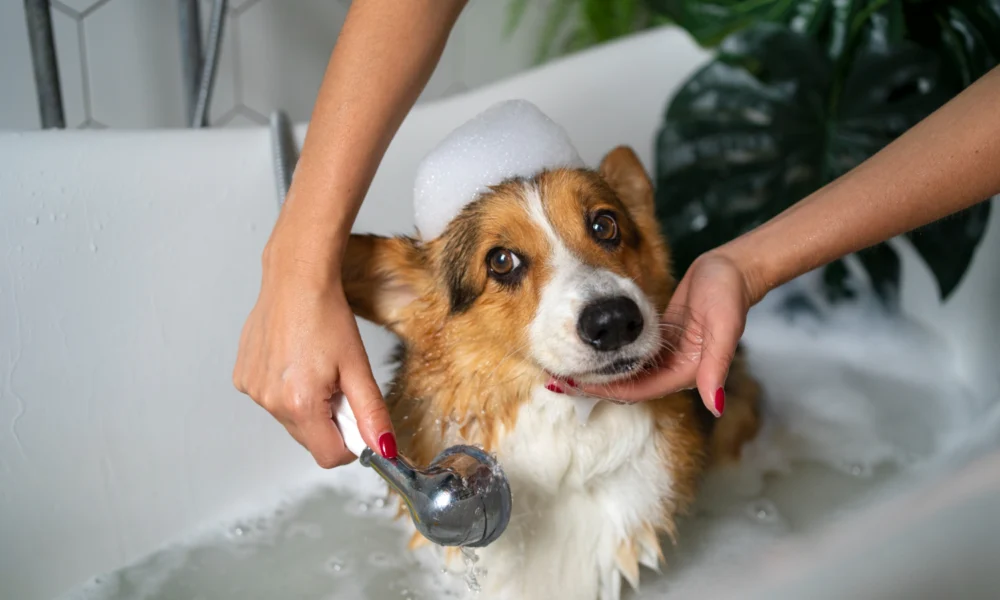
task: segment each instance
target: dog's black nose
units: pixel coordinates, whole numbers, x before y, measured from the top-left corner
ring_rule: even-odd
[[[599,351],[613,351],[633,342],[640,336],[643,326],[643,318],[638,306],[632,299],[622,296],[599,300],[587,305],[580,315],[577,328],[579,337],[586,343]]]

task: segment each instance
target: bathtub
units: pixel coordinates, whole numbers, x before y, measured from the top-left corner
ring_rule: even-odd
[[[321,470],[269,415],[233,389],[230,378],[239,332],[259,288],[259,257],[278,212],[268,130],[77,131],[0,134],[0,449],[0,597],[21,600],[58,598],[93,577],[132,563],[181,538],[216,529],[233,515],[253,514],[314,486],[371,487],[373,475],[356,466],[329,472]],[[747,338],[770,394],[782,398],[769,408],[778,423],[817,428],[817,400],[807,409],[795,404],[802,384],[789,378],[799,360],[839,373],[824,388],[850,387],[852,401],[875,416],[835,417],[846,437],[826,450],[849,454],[851,434],[881,436],[865,428],[922,415],[907,438],[917,440],[917,466],[866,497],[865,503],[830,505],[830,521],[795,534],[745,538],[732,568],[683,567],[687,585],[670,587],[668,573],[640,592],[640,597],[847,598],[1000,597],[1000,441],[996,399],[1000,394],[1000,233],[995,212],[986,237],[960,290],[945,304],[938,303],[930,273],[911,250],[902,244],[905,335],[887,330],[873,343],[865,326],[807,331],[779,320],[764,306],[752,313]],[[667,27],[592,50],[469,93],[416,108],[406,119],[385,157],[356,223],[356,231],[392,233],[411,231],[411,188],[417,161],[446,133],[496,100],[527,97],[566,127],[588,164],[619,143],[630,144],[652,170],[652,140],[669,94],[708,57],[683,32]],[[361,330],[379,380],[387,381],[390,336],[362,321]],[[809,502],[810,485],[784,490],[784,511]],[[680,557],[713,529],[693,527],[672,555]],[[918,357],[883,365],[879,357],[915,347],[928,349]],[[350,551],[350,543],[333,528],[324,543]],[[767,447],[755,449],[758,464],[767,463]],[[925,429],[939,422],[947,437]],[[883,396],[896,417],[879,408]],[[796,455],[807,462],[815,448]]]

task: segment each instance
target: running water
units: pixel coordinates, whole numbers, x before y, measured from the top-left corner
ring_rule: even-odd
[[[461,547],[461,551],[465,567],[465,581],[467,586],[470,591],[477,593],[481,591],[480,579],[484,578],[487,574],[486,570],[477,566],[479,558],[474,549],[466,547]]]

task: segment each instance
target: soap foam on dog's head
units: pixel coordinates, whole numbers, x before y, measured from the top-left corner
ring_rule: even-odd
[[[494,186],[511,179],[534,177],[543,171],[562,167],[580,168],[585,166],[564,129],[549,118],[533,104],[524,100],[511,100],[497,103],[452,132],[424,158],[418,168],[414,191],[415,223],[421,238],[428,240],[438,237],[463,207]]]

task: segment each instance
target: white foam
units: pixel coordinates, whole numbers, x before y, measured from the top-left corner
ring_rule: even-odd
[[[414,190],[415,223],[420,236],[426,240],[433,239],[442,233],[450,221],[469,203],[493,186],[510,179],[533,177],[545,170],[563,167],[585,167],[584,163],[565,130],[527,100],[510,100],[495,104],[452,132],[427,155],[418,167]]]

